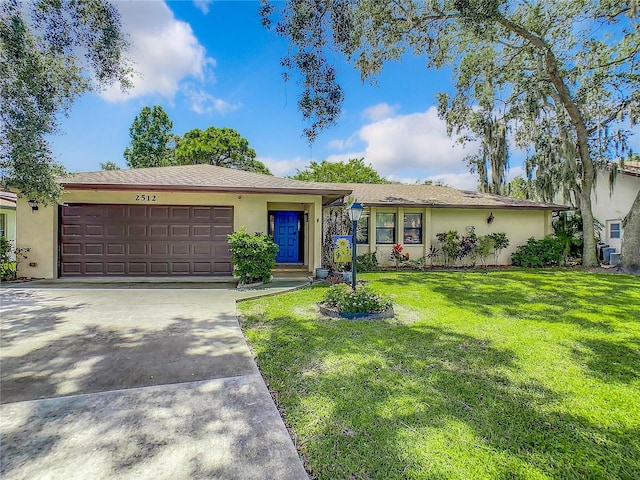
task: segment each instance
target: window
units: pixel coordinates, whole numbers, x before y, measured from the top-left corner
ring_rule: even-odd
[[[0,237],[5,237],[6,235],[6,214],[2,213],[0,213]]]
[[[358,223],[357,236],[357,244],[369,244],[369,216],[367,213],[363,213]]]
[[[404,236],[403,236],[405,244],[422,244],[422,213],[410,213],[404,215]]]
[[[613,239],[617,239],[621,238],[621,224],[616,222],[617,223],[610,223],[610,238]]]
[[[376,244],[395,244],[395,221],[396,217],[395,213],[376,213]]]

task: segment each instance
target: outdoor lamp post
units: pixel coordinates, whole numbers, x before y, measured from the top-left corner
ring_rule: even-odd
[[[353,229],[352,234],[352,288],[355,292],[356,286],[356,274],[357,266],[356,268],[357,246],[357,224],[361,217],[364,207],[360,203],[354,202],[348,208],[349,217],[352,222]]]

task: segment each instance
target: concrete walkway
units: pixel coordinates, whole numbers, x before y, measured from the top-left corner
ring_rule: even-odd
[[[206,479],[304,479],[308,478],[238,326],[235,308],[237,291],[223,284],[210,284],[198,289],[168,284],[136,289],[124,284],[111,288],[32,284],[0,290],[1,351],[0,420],[1,447],[0,476],[4,479],[147,479]]]

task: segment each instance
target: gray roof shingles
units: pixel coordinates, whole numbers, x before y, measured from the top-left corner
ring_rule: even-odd
[[[60,178],[59,181],[64,188],[73,189],[97,188],[119,190],[124,189],[128,190],[145,188],[170,191],[191,191],[300,194],[316,194],[335,199],[351,193],[351,197],[367,206],[407,206],[443,208],[503,208],[549,210],[567,210],[564,206],[533,201],[430,185],[374,184],[335,183],[319,183],[298,181],[290,179],[204,164],[161,167],[79,173]]]
[[[180,190],[227,191],[289,193],[343,194],[348,193],[342,188],[336,185],[331,185],[308,182],[302,182],[290,179],[204,164],[175,166],[78,173],[60,178],[59,181],[63,187],[71,189],[85,188],[128,189],[145,187],[166,190]]]
[[[426,185],[370,184],[341,184],[333,184],[352,191],[351,198],[367,206],[406,206],[444,208],[505,208],[543,210],[568,210],[564,206],[483,193],[455,189],[450,187]]]

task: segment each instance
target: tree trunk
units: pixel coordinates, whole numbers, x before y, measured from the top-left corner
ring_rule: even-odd
[[[626,223],[624,226],[622,243],[620,261],[620,268],[624,271],[630,273],[640,273],[640,191],[639,191],[631,208],[626,218]]]

